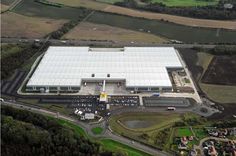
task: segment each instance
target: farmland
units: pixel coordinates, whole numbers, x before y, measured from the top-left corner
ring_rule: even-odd
[[[112,26],[119,27],[124,29],[128,29],[137,31],[137,30],[145,32],[151,31],[149,32],[158,36],[163,36],[169,39],[175,39],[188,43],[195,43],[193,42],[202,43],[228,42],[231,43],[236,41],[235,34],[236,36],[236,31],[232,31],[222,30],[213,29],[188,27],[174,24],[166,22],[162,22],[157,20],[150,20],[138,18],[134,18],[126,16],[104,13],[100,12],[96,12],[88,18],[88,21],[94,23],[104,24]]]
[[[236,74],[236,56],[215,56],[204,75],[202,79],[202,82],[209,84],[230,85],[236,85],[236,78],[235,80]],[[228,70],[225,70],[226,69]]]
[[[110,26],[102,24],[97,24],[86,22],[82,22],[76,27],[68,33],[62,37],[65,39],[70,39],[89,40],[108,40],[115,41],[120,42],[118,41],[127,42],[133,41],[138,42],[146,42],[161,43],[166,41],[166,40],[157,36],[147,33],[145,33],[137,31],[133,31],[115,27]]]
[[[55,30],[62,26],[66,21],[67,20],[55,20],[47,18],[43,18],[31,17],[21,15],[10,12],[6,13],[5,13],[0,17],[2,17],[1,21],[2,31],[2,36],[7,37],[16,37],[35,38],[41,38],[43,37],[54,30]]]
[[[152,2],[162,3],[168,6],[201,6],[212,5],[216,5],[218,2],[218,0],[210,0],[212,1],[204,0],[152,0]]]
[[[69,0],[71,1],[63,0],[48,0],[54,2],[55,2],[74,7],[76,6],[79,7],[85,7],[90,8],[96,10],[104,11],[109,13],[113,13],[130,16],[134,17],[138,17],[148,19],[163,20],[171,22],[182,25],[197,27],[217,28],[232,29],[236,29],[236,21],[229,21],[213,20],[199,19],[184,17],[172,15],[158,13],[154,13],[145,11],[142,11],[116,6],[89,0]]]
[[[37,3],[32,0],[23,0],[13,11],[19,14],[21,14],[27,16],[40,17],[44,17],[54,19],[77,19],[81,13],[82,15],[84,10],[84,8],[80,8],[68,7],[65,6],[61,7],[53,7],[48,5],[40,4],[42,3]]]
[[[209,67],[218,69],[214,66],[211,67],[209,66],[211,62],[211,61],[215,56],[208,53],[205,53],[189,49],[181,49],[180,52],[189,68],[192,74],[194,79],[198,82],[199,86],[204,93],[211,99],[217,102],[224,103],[235,103],[236,99],[235,97],[236,87],[231,85],[226,85],[208,84],[201,81],[204,81],[204,73],[206,73]],[[231,65],[229,66],[225,66],[219,67],[220,71],[233,74],[235,73],[233,68],[235,67]],[[222,56],[217,56],[221,61],[224,61],[224,57],[228,58],[230,57]],[[223,79],[228,77],[227,76],[223,76],[220,74],[214,76],[218,76]],[[215,79],[211,81],[213,82],[221,79]],[[232,59],[236,57],[234,56],[229,58]],[[232,61],[229,61],[225,64],[228,64]],[[231,70],[227,69],[231,68]],[[226,80],[229,81],[230,79]],[[234,79],[234,77],[231,78]]]

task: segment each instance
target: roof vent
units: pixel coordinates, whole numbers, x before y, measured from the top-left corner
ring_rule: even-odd
[[[110,74],[107,74],[107,77],[110,77]]]
[[[95,77],[95,74],[91,74],[91,77]]]

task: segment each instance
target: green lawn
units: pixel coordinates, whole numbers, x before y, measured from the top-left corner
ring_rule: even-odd
[[[101,134],[103,132],[103,128],[99,127],[94,127],[93,129],[92,127],[92,132],[96,135]]]
[[[162,3],[168,6],[200,6],[215,5],[217,4],[219,0],[152,0],[150,1],[155,2]]]
[[[104,139],[100,140],[100,142],[103,146],[105,149],[110,150],[116,152],[120,152],[125,154],[129,156],[150,156],[150,154],[148,154],[142,151],[136,149],[124,144],[118,142],[110,139]]]
[[[69,121],[68,121],[61,119],[55,119],[59,122],[58,123],[66,127],[68,127],[74,130],[77,135],[88,137],[87,133],[79,126]]]
[[[190,129],[188,128],[178,128],[177,131],[178,134],[176,134],[180,137],[187,136],[192,136],[193,135]]]

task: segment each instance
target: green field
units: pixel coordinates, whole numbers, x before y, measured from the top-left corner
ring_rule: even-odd
[[[92,128],[92,130],[93,134],[97,135],[102,133],[103,132],[103,128],[99,127],[96,127]]]
[[[171,23],[159,21],[157,20],[149,20],[145,19],[119,15],[99,12],[97,12],[90,16],[88,20],[89,22],[109,25],[126,29],[129,29],[137,31],[148,32],[148,31],[152,34],[159,36],[162,36],[169,39],[174,39],[182,41],[186,43],[206,43],[223,42],[227,42],[231,43],[236,42],[236,31],[220,30],[219,35],[218,37],[217,34],[217,29],[200,28],[183,26],[184,25],[179,25]]]
[[[178,128],[177,131],[179,137],[188,136],[192,136],[193,135],[190,129],[188,128]]]
[[[100,142],[103,146],[105,149],[110,150],[115,152],[119,152],[128,156],[150,156],[150,155],[146,153],[139,150],[133,148],[127,145],[119,143],[119,142],[109,139],[104,139],[100,140]]]
[[[217,4],[219,0],[150,0],[153,2],[162,3],[168,6],[200,6],[215,5]]]
[[[96,0],[97,2],[101,2],[111,4],[113,4],[117,2],[122,2],[124,0]]]
[[[20,14],[28,16],[44,17],[56,19],[74,19],[78,18],[81,13],[82,15],[83,9],[79,8],[71,7],[62,6],[64,7],[56,7],[50,6],[35,2],[36,1],[30,0],[21,0],[24,1],[20,3],[13,11]]]

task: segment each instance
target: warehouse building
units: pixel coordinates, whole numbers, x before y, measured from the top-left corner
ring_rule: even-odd
[[[135,47],[113,48],[100,48],[78,47],[49,47],[39,64],[30,78],[26,85],[27,91],[67,91],[78,92],[83,84],[90,82],[112,82],[116,83],[123,82],[127,90],[140,91],[172,91],[172,84],[168,74],[169,70],[183,69],[178,53],[173,47]]]

